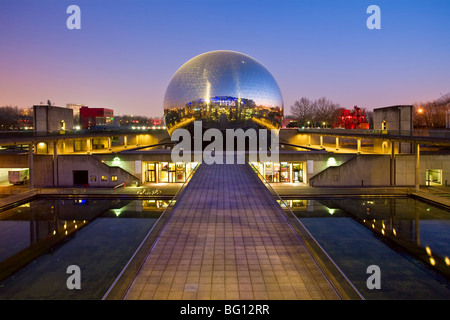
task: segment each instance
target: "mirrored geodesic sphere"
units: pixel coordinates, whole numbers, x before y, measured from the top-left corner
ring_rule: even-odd
[[[283,110],[283,102],[281,92],[275,80],[268,70],[253,58],[238,52],[221,50],[208,52],[194,57],[179,68],[170,81],[164,99],[164,115],[169,135],[177,128],[187,128],[195,121],[201,120],[203,128],[231,129],[253,127],[257,127],[269,129],[281,129]]]

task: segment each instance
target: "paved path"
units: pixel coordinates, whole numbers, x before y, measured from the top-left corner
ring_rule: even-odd
[[[174,299],[178,300],[186,299],[339,299],[334,290],[283,218],[264,186],[248,165],[209,165],[203,164],[193,176],[165,229],[134,281],[125,299]]]

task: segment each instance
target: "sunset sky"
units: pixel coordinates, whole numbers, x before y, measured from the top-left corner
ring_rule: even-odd
[[[214,50],[233,50],[247,54],[259,61],[272,73],[279,85],[284,99],[285,113],[289,113],[290,105],[303,96],[314,99],[324,96],[346,108],[351,108],[355,105],[368,109],[435,99],[450,92],[450,0],[417,1],[395,0],[384,1],[344,0],[339,1],[263,0],[107,0],[70,1],[62,0],[0,0],[0,106],[10,105],[22,108],[50,100],[56,105],[65,107],[66,103],[79,103],[94,107],[112,108],[117,115],[163,116],[162,106],[165,90],[172,76],[181,65],[198,54]],[[81,30],[69,30],[66,26],[67,6],[77,4],[81,10]],[[369,30],[366,25],[368,5],[377,4],[381,10],[381,30]]]

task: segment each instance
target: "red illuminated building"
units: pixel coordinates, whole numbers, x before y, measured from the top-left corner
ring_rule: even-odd
[[[365,110],[354,106],[354,110],[340,109],[340,113],[337,117],[334,124],[334,128],[355,129],[369,129],[369,123],[366,121]]]
[[[112,125],[114,120],[114,114],[113,110],[104,108],[98,108],[80,107],[80,123],[82,129],[88,129],[97,126],[105,126]]]

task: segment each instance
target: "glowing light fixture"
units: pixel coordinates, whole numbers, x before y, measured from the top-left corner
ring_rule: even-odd
[[[328,158],[327,162],[327,166],[336,166],[337,164],[337,163],[334,157],[329,157],[331,158]]]

